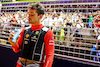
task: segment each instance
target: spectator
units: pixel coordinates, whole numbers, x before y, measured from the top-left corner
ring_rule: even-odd
[[[89,15],[88,27],[91,28],[93,27],[93,16],[91,15]]]
[[[83,24],[81,20],[82,19],[78,20],[77,21],[77,22],[75,26],[76,28],[75,32],[73,36],[75,37],[75,43],[76,41],[75,46],[76,47],[77,47],[77,43],[79,48],[80,47],[81,47],[80,41],[81,43],[82,37],[83,36],[79,33],[81,28],[83,27]],[[79,43],[78,43],[78,42],[79,42]]]

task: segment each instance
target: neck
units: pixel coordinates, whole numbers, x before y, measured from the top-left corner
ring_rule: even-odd
[[[31,25],[40,25],[41,24],[40,20],[35,23]]]

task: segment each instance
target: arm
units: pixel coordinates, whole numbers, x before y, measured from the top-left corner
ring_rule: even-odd
[[[15,53],[19,52],[22,44],[23,38],[24,30],[23,28],[19,36],[17,41],[15,42],[13,42],[11,38],[8,38],[9,41],[12,46],[12,48]]]
[[[43,67],[52,67],[53,60],[54,56],[54,38],[53,33],[50,29],[46,34],[44,38],[45,46],[45,51],[46,59],[44,64]]]
[[[72,27],[75,27],[75,25],[73,21],[72,23]]]
[[[81,27],[82,27],[81,23],[79,23]]]

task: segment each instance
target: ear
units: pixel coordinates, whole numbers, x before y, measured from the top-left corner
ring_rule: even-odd
[[[43,16],[44,15],[39,15],[40,20]]]

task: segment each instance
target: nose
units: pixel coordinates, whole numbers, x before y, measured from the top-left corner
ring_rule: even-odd
[[[30,18],[27,19],[30,20]]]
[[[30,14],[28,17],[29,18],[31,18]]]
[[[28,19],[30,19],[30,16],[28,14]]]

